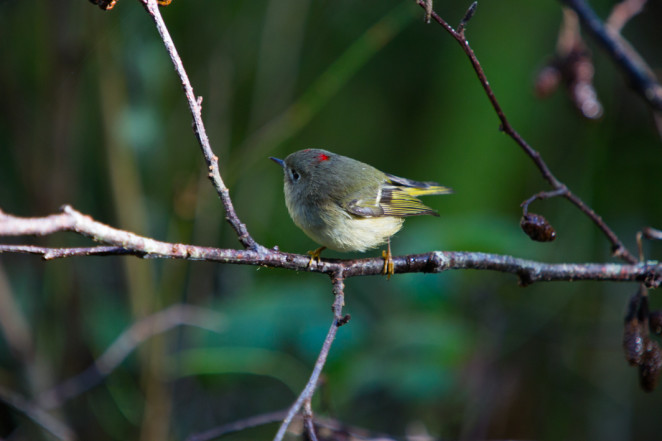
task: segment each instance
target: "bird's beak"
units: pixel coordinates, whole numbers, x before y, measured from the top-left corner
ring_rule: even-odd
[[[268,158],[272,160],[279,165],[284,168],[285,166],[285,164],[283,160],[273,157]]]

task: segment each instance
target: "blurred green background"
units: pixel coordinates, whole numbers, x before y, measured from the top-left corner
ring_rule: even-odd
[[[538,202],[530,209],[545,215],[557,229],[558,239],[550,244],[533,243],[519,230],[520,202],[547,187],[530,160],[498,128],[497,119],[460,47],[437,25],[424,25],[422,11],[413,1],[177,0],[162,11],[197,94],[203,96],[203,118],[239,215],[260,244],[299,254],[316,247],[289,219],[282,197],[282,171],[267,159],[307,147],[321,147],[362,160],[390,173],[451,186],[455,195],[425,199],[442,217],[410,219],[393,241],[394,254],[446,250],[484,251],[552,262],[612,261],[607,240],[580,212],[561,199]],[[652,439],[659,435],[662,390],[647,394],[639,389],[636,369],[626,365],[621,348],[623,313],[636,284],[556,283],[519,288],[513,276],[467,270],[433,275],[413,274],[348,280],[345,310],[353,319],[338,331],[314,405],[317,414],[397,437],[425,432],[442,439]],[[175,303],[187,303],[222,313],[221,333],[183,326],[147,341],[100,385],[60,406],[53,414],[74,429],[81,440],[178,440],[212,427],[291,405],[307,379],[331,320],[331,285],[320,275],[197,262],[146,261],[130,257],[77,258],[46,263],[33,256],[1,255],[0,268],[3,320],[0,341],[0,384],[31,399],[88,367],[130,323]],[[183,93],[153,23],[137,1],[122,0],[108,13],[85,1],[3,0],[0,9],[0,209],[21,216],[47,216],[66,203],[102,222],[161,240],[219,247],[239,247],[207,177]],[[599,50],[595,50],[596,87],[606,112],[600,121],[583,121],[562,90],[543,102],[532,93],[535,75],[553,53],[561,17],[559,1],[483,0],[466,33],[509,120],[559,177],[602,216],[633,252],[635,233],[644,226],[662,226],[661,145],[646,105],[628,89],[622,76]],[[662,65],[662,5],[650,1],[645,12],[626,26],[625,35],[654,68]],[[0,438],[15,440],[52,439],[23,417],[0,404]],[[66,233],[43,238],[3,238],[3,242],[63,246],[88,246],[91,241]],[[459,22],[470,2],[435,1],[435,10],[452,24]],[[270,439],[277,428],[271,424],[227,439]],[[592,4],[603,18],[615,2],[593,0]],[[652,260],[662,255],[661,244],[645,245]],[[661,305],[653,291],[653,307]]]

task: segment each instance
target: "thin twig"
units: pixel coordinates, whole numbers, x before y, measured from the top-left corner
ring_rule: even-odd
[[[590,218],[605,235],[612,245],[612,254],[630,263],[634,263],[638,260],[632,255],[619,238],[596,212],[571,191],[553,174],[538,151],[532,148],[511,125],[501,107],[488,81],[485,73],[473,50],[464,36],[464,26],[462,34],[456,31],[449,24],[433,11],[432,18],[439,24],[458,42],[469,59],[487,96],[501,123],[501,130],[510,136],[524,151],[532,160],[544,178],[554,190],[558,190],[560,194],[580,209],[584,214]],[[422,0],[416,0],[417,4],[424,9],[426,3]]]
[[[255,251],[261,252],[266,249],[258,244],[248,232],[246,226],[238,217],[235,210],[227,188],[224,183],[219,170],[218,158],[212,151],[202,118],[201,97],[196,97],[185,69],[159,10],[157,0],[140,0],[154,21],[168,53],[173,63],[175,70],[180,78],[193,118],[193,128],[208,167],[209,172],[208,176],[213,184],[226,210],[226,218],[236,233],[240,242],[245,248]]]
[[[210,441],[221,437],[225,435],[276,422],[283,420],[287,414],[288,409],[256,415],[219,426],[200,433],[193,434],[186,438],[186,441]],[[325,417],[316,417],[312,420],[315,425],[326,429],[334,434],[345,436],[337,439],[346,439],[345,437],[350,436],[350,439],[367,439],[392,439],[388,434],[373,432],[361,427],[353,426],[348,425],[336,419]]]
[[[311,375],[308,382],[295,402],[289,410],[273,441],[281,441],[294,417],[298,414],[303,404],[311,399],[317,386],[318,380],[326,361],[329,352],[336,335],[338,327],[342,326],[346,321],[346,317],[342,315],[342,309],[344,305],[344,279],[341,273],[333,275],[333,290],[335,297],[333,305],[334,318],[326,337]]]
[[[315,428],[313,410],[312,412],[311,400],[312,396],[304,402],[303,409],[303,427],[307,437],[307,441],[318,441],[318,439]]]
[[[182,304],[175,304],[159,312],[150,315],[133,324],[116,339],[93,364],[79,374],[72,377],[40,395],[37,401],[43,408],[50,409],[58,407],[68,400],[89,390],[98,384],[118,367],[128,355],[134,351],[138,346],[148,339],[178,326],[185,325],[207,329],[214,332],[219,332],[223,325],[223,316],[210,310]]]
[[[556,190],[540,192],[532,196],[521,204],[521,206],[523,209],[523,215],[528,215],[528,209],[530,204],[537,200],[542,200],[559,196],[564,195],[566,190],[565,188],[561,188]]]
[[[257,415],[213,428],[201,433],[193,434],[186,438],[186,441],[209,441],[220,437],[224,435],[245,430],[267,424],[281,421],[287,416],[288,409]]]

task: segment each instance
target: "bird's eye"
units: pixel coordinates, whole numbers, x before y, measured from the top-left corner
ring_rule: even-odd
[[[291,172],[291,176],[293,181],[296,182],[300,179],[300,176],[296,170],[292,169],[289,171]]]

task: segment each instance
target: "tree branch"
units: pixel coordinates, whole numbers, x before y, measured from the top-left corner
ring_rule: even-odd
[[[501,129],[513,139],[531,159],[539,170],[543,177],[552,187],[558,195],[566,198],[594,222],[612,244],[612,255],[622,258],[625,262],[636,263],[637,259],[630,252],[618,237],[596,212],[576,195],[562,182],[553,174],[538,151],[531,147],[511,125],[501,107],[488,81],[485,73],[473,50],[464,36],[468,19],[475,13],[475,1],[461,22],[460,31],[457,31],[432,10],[432,18],[439,24],[458,42],[469,59],[487,96],[501,123]],[[423,0],[416,0],[418,5],[425,9],[427,3]]]
[[[342,316],[342,309],[344,305],[344,280],[340,272],[332,277],[335,300],[333,306],[334,318],[326,337],[310,378],[303,390],[293,405],[289,410],[287,415],[284,419],[273,441],[282,441],[287,429],[304,404],[310,401],[316,389],[319,377],[325,364],[327,357],[339,327],[347,323],[349,316]]]
[[[261,251],[225,249],[159,241],[105,225],[65,205],[62,213],[38,218],[23,218],[10,215],[0,211],[0,236],[41,235],[64,231],[71,231],[111,246],[100,246],[85,248],[54,248],[29,245],[0,244],[0,253],[23,253],[41,255],[44,259],[67,258],[77,256],[100,255],[132,255],[142,258],[164,258],[190,260],[202,260],[230,264],[251,265],[321,273],[333,276],[339,273],[344,280],[351,277],[383,274],[383,258],[347,259],[321,259],[320,263],[310,264],[310,256],[282,252],[277,249],[265,249]],[[474,252],[434,251],[428,253],[393,257],[395,273],[412,273],[417,272],[436,273],[448,270],[473,269],[509,273],[518,276],[520,284],[525,285],[543,281],[566,281],[583,280],[633,282],[641,282],[656,288],[662,281],[662,264],[655,262],[646,262],[635,264],[567,263],[558,264],[546,263],[517,258],[511,256]]]
[[[235,231],[241,244],[248,249],[256,251],[264,251],[263,247],[256,242],[249,233],[245,224],[238,218],[227,188],[224,183],[220,173],[218,158],[212,151],[202,118],[202,97],[196,97],[189,79],[167,28],[160,13],[157,0],[140,0],[154,21],[168,53],[173,63],[176,72],[180,78],[193,119],[193,129],[200,146],[209,171],[208,175],[221,200],[226,211],[226,219]]]
[[[287,415],[288,410],[283,410],[257,415],[210,429],[204,432],[193,434],[187,437],[185,441],[208,441],[219,438],[224,435],[231,433],[237,432],[267,424],[282,421]]]
[[[185,441],[210,441],[231,433],[237,432],[267,424],[273,423],[283,419],[287,414],[287,409],[278,411],[270,412],[253,416],[235,421],[198,433],[193,434],[187,437]],[[358,426],[352,426],[336,419],[325,417],[314,417],[312,422],[317,427],[323,428],[329,433],[325,433],[326,439],[330,439],[331,435],[337,437],[332,439],[378,440],[379,439],[390,440],[394,437],[384,433],[377,433]]]

